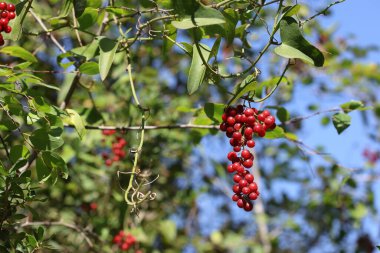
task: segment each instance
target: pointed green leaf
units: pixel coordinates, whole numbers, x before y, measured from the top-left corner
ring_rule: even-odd
[[[117,41],[106,38],[102,38],[99,42],[100,53],[99,62],[99,69],[101,77],[103,81],[105,80],[111,67],[118,47],[118,43]]]
[[[298,58],[303,60],[318,67],[323,66],[324,61],[324,57],[322,53],[315,47],[308,42],[303,36],[300,30],[297,22],[294,18],[290,17],[284,17],[280,23],[280,33],[282,44],[276,48],[275,48],[274,52],[279,55],[286,58]]]
[[[75,111],[71,109],[66,109],[66,111],[69,115],[69,117],[67,121],[70,124],[74,125],[75,128],[81,140],[83,138],[86,133],[86,130],[84,122],[80,115]]]
[[[29,138],[34,147],[38,149],[39,150],[52,150],[56,149],[60,147],[64,144],[64,142],[60,136],[56,136],[52,133],[49,132],[45,129],[36,129]]]
[[[265,135],[265,138],[268,139],[273,139],[282,138],[286,137],[284,130],[284,129],[278,126],[273,130],[268,130]]]
[[[235,94],[229,102],[228,105],[235,103],[238,99],[248,92],[256,89],[257,82],[256,81],[257,74],[255,73],[253,73],[245,78],[235,89],[234,94]]]
[[[95,75],[99,74],[99,67],[98,63],[94,62],[85,62],[79,67],[79,71],[84,74],[91,75]]]
[[[33,63],[38,62],[37,58],[32,54],[25,49],[21,47],[17,46],[8,46],[1,49],[0,48],[0,52],[11,56],[20,58],[26,61],[33,62]]]
[[[364,107],[364,105],[361,101],[357,101],[353,100],[351,101],[340,105],[340,106],[344,111],[345,112],[347,113],[354,110]]]
[[[85,30],[85,29],[89,28],[96,23],[97,19],[99,14],[97,9],[89,7],[87,7],[82,14],[78,19],[79,27],[81,30]]]
[[[74,0],[74,3],[75,17],[80,17],[83,13],[85,9],[87,4],[87,0]]]
[[[195,44],[193,46],[193,55],[188,78],[187,88],[189,95],[193,94],[194,92],[198,90],[198,89],[202,83],[203,82],[206,71],[206,66],[204,65],[198,50]],[[207,45],[200,44],[201,53],[206,61],[209,59],[210,53],[210,49]]]
[[[180,21],[172,21],[172,25],[178,29],[190,29],[196,27],[206,26],[225,23],[225,20],[223,15],[217,10],[209,7],[201,6],[194,14],[194,16],[188,15],[184,16]]]
[[[333,116],[333,124],[336,129],[338,133],[339,134],[340,134],[346,129],[350,126],[351,122],[351,118],[348,114],[342,113],[338,113],[334,115]]]
[[[20,145],[16,145],[12,147],[10,151],[10,159],[12,163],[14,163],[18,161],[19,159],[23,159],[27,158],[30,152],[29,151],[26,146]]]

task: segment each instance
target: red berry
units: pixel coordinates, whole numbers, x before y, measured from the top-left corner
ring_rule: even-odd
[[[126,243],[123,243],[120,247],[121,250],[128,250],[130,246],[129,244],[125,242]]]
[[[0,46],[2,46],[6,43],[5,42],[3,39],[0,39]]]
[[[243,166],[246,168],[251,168],[253,165],[253,160],[252,159],[248,159],[243,162]]]
[[[230,116],[227,118],[227,123],[229,126],[233,126],[235,123],[236,122],[234,117]]]
[[[241,153],[241,157],[245,159],[247,159],[251,158],[252,155],[250,151],[246,150],[243,150]]]
[[[241,179],[242,181],[242,177],[240,175],[236,174],[233,176],[233,180],[235,183],[239,183],[240,181]]]
[[[266,117],[265,116],[265,115],[261,113],[261,114],[258,115],[257,118],[259,121],[264,121]]]
[[[256,121],[255,117],[254,116],[251,116],[247,117],[247,119],[246,124],[250,126],[253,126]]]
[[[237,194],[239,194],[241,191],[239,184],[235,184],[232,189],[233,189],[233,192]]]
[[[91,203],[90,204],[90,209],[92,210],[96,210],[97,208],[97,203],[93,202]]]
[[[232,152],[229,152],[227,156],[228,160],[233,161],[236,157],[237,159],[237,154],[235,152],[231,151]]]
[[[249,148],[253,148],[255,145],[255,141],[253,140],[248,140],[247,143],[246,143]]]
[[[249,195],[249,199],[251,200],[255,200],[259,197],[258,196],[256,192],[251,192]]]
[[[251,189],[250,191],[249,187],[243,187],[241,191],[243,194],[247,195],[251,193]]]
[[[236,108],[237,112],[239,113],[243,113],[244,109],[243,105],[238,105]]]
[[[113,239],[113,243],[118,244],[120,244],[122,240],[122,236],[120,235],[115,235]]]
[[[244,113],[247,117],[255,115],[254,114],[254,110],[251,108],[247,108],[244,112]]]
[[[248,183],[245,179],[241,179],[239,182],[239,186],[242,188],[247,186],[248,184]]]
[[[239,195],[235,194],[232,196],[232,200],[235,202],[239,200],[240,199]]]
[[[112,165],[113,161],[111,159],[107,159],[105,162],[106,166],[108,166],[108,167]]]
[[[8,18],[8,14],[10,14],[6,11],[2,11],[0,16],[2,17],[0,18]]]
[[[247,117],[244,113],[241,117],[240,122],[242,123],[246,123],[247,119]]]
[[[221,131],[225,132],[227,128],[227,126],[225,122],[224,122],[222,123],[221,123],[219,128],[220,128]]]
[[[250,183],[248,186],[251,190],[252,192],[256,192],[258,188],[257,184],[254,182]]]
[[[6,10],[7,6],[8,5],[4,2],[0,2],[0,10]]]
[[[233,173],[235,171],[232,164],[231,164],[227,166],[227,170],[229,173]]]
[[[244,131],[244,135],[247,136],[249,136],[253,134],[253,129],[251,127],[247,127]]]
[[[8,19],[10,20],[14,19],[16,15],[15,14],[14,12],[9,12],[8,15]]]
[[[233,136],[233,139],[237,140],[241,140],[242,138],[242,134],[240,132],[236,131],[235,133],[234,131],[232,138]]]
[[[241,129],[242,125],[241,123],[235,123],[233,127],[235,129],[233,130],[239,131]]]
[[[228,114],[228,115],[233,117],[237,114],[237,110],[235,108],[231,107],[230,109],[229,107]]]
[[[243,166],[239,165],[240,166],[236,169],[237,173],[241,174],[244,173],[245,170]]]
[[[3,26],[4,27],[8,25],[8,19],[2,18],[0,20],[0,26]]]
[[[265,118],[271,115],[271,113],[267,110],[265,110],[261,113],[263,114]]]
[[[238,122],[242,121],[241,120],[242,115],[241,114],[237,114],[235,117],[235,121]]]
[[[275,123],[275,119],[274,117],[270,115],[271,116],[266,117],[264,121],[265,125],[269,126],[269,127],[273,125]]]
[[[245,179],[248,183],[252,183],[254,180],[254,176],[251,174],[247,174],[246,176],[245,174]]]
[[[130,245],[134,244],[136,241],[135,237],[130,234],[128,234],[126,238],[126,243],[128,243]]]
[[[15,5],[11,4],[8,4],[7,6],[7,10],[10,12],[14,12],[15,10]]]
[[[4,30],[6,34],[7,33],[9,33],[13,30],[12,29],[10,26],[6,26]]]
[[[246,202],[244,206],[244,210],[247,211],[251,211],[253,208],[253,204],[250,202]]]
[[[239,199],[237,202],[237,206],[241,208],[243,208],[245,205],[245,201],[243,199]]]
[[[225,123],[227,121],[228,115],[225,113],[223,113],[222,115],[222,119]]]
[[[236,152],[240,152],[241,148],[241,146],[234,146],[233,150]]]

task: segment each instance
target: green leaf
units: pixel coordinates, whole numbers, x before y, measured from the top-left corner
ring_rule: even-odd
[[[285,138],[286,136],[283,128],[282,128],[278,126],[273,130],[267,131],[264,138],[269,139]]]
[[[345,112],[347,113],[360,108],[364,107],[364,104],[360,101],[351,100],[351,101],[340,105],[340,106],[344,111]]]
[[[88,7],[87,7],[84,11],[82,15],[78,18],[78,21],[80,30],[84,30],[91,27],[92,25],[96,23],[98,16],[98,10],[94,8]]]
[[[99,62],[99,70],[102,81],[104,81],[106,78],[112,65],[118,46],[118,41],[113,40],[106,38],[101,38],[99,42],[100,53]]]
[[[276,115],[278,119],[282,122],[284,122],[290,119],[290,114],[284,107],[280,107],[277,109],[277,113]]]
[[[73,6],[73,0],[64,0],[64,2],[61,7],[59,18],[66,17],[69,15],[71,10]]]
[[[215,41],[215,42],[211,50],[211,54],[210,57],[217,57],[219,50],[219,49],[221,42],[221,37],[218,37]]]
[[[54,184],[57,180],[58,172],[60,172],[63,178],[67,179],[68,176],[67,171],[67,166],[65,162],[58,154],[48,151],[43,151],[37,158],[36,163],[36,167],[37,177],[40,182],[44,182],[50,178],[50,182]]]
[[[212,103],[206,103],[204,107],[205,115],[206,113],[207,117],[214,121],[214,123],[219,123],[221,120],[222,115],[224,112],[225,105],[224,104]]]
[[[351,216],[355,219],[360,220],[366,216],[368,212],[368,211],[367,207],[363,204],[362,203],[358,203],[355,207],[354,209],[350,210],[350,212]]]
[[[85,57],[87,61],[91,59],[96,55],[99,45],[99,39],[95,38],[91,43],[85,46],[80,47],[72,49],[71,52],[78,55]]]
[[[342,113],[336,113],[338,114],[334,114],[332,120],[333,120],[333,124],[336,129],[338,133],[339,134],[340,134],[346,129],[350,126],[351,122],[351,118],[348,114]]]
[[[206,66],[204,65],[198,50],[195,44],[193,46],[193,55],[188,78],[187,88],[189,95],[193,94],[194,92],[198,90],[198,89],[202,83],[203,82],[206,71]],[[209,59],[210,53],[210,49],[207,45],[199,44],[200,49],[203,56],[206,61]]]
[[[94,62],[85,62],[79,67],[79,71],[84,74],[91,75],[95,75],[99,74],[99,67],[98,63]]]
[[[33,63],[38,62],[37,58],[32,54],[25,49],[21,47],[17,46],[8,46],[1,49],[0,48],[0,52],[11,56],[20,58],[26,61],[33,62]]]
[[[180,21],[172,21],[172,25],[178,29],[189,29],[197,27],[206,26],[225,23],[225,20],[223,15],[217,10],[213,8],[203,6],[199,6],[201,7],[194,13],[194,16],[188,15],[184,16]]]
[[[378,250],[379,249],[380,251],[380,246],[376,246]]]
[[[278,21],[278,23],[282,21],[281,20],[285,17],[289,17],[294,15],[298,13],[300,9],[301,6],[297,4],[293,6],[286,6],[283,10],[283,12]]]
[[[54,150],[60,147],[64,144],[64,142],[61,137],[57,136],[55,136],[55,134],[51,132],[49,132],[45,129],[36,129],[29,138],[34,147],[38,149],[39,150]]]
[[[279,55],[286,58],[298,58],[303,60],[308,63],[312,64],[318,67],[323,66],[324,61],[324,57],[322,53],[315,47],[308,42],[303,36],[300,30],[297,22],[294,18],[290,17],[284,17],[280,23],[280,33],[282,44],[273,50],[274,52]]]
[[[75,13],[75,17],[77,17],[77,18],[81,16],[85,10],[85,9],[87,5],[87,0],[74,0],[74,7]]]
[[[28,157],[30,153],[26,146],[20,145],[16,145],[12,147],[10,151],[10,159],[12,163],[14,163],[18,161],[20,159],[24,159]]]
[[[166,242],[174,242],[177,236],[177,230],[176,225],[173,221],[169,220],[165,220],[161,221],[159,226],[159,230],[163,236]]]
[[[69,115],[69,117],[67,121],[70,124],[74,125],[75,128],[81,140],[83,138],[86,133],[86,130],[84,122],[80,115],[75,111],[71,109],[66,109],[66,111]]]
[[[224,10],[222,13],[226,21],[224,25],[225,35],[227,45],[231,45],[232,44],[235,37],[235,34],[236,26],[239,20],[238,15],[236,11],[232,9],[226,9],[228,10]]]
[[[246,93],[248,93],[248,92],[256,89],[257,82],[256,81],[257,74],[255,73],[253,73],[245,78],[242,82],[241,84],[240,84],[236,87],[234,92],[235,94],[229,102],[228,105],[235,103],[236,101]]]

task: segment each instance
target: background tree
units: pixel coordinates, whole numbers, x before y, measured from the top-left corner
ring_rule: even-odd
[[[226,0],[222,1],[147,0],[137,1],[28,0],[15,2],[17,17],[9,22],[13,32],[3,34],[6,45],[0,49],[1,162],[0,167],[0,250],[6,252],[113,252],[117,251],[150,252],[369,252],[376,250],[373,235],[378,235],[379,210],[375,205],[376,197],[374,193],[379,177],[377,162],[379,153],[369,148],[364,153],[369,162],[358,168],[350,168],[320,147],[311,147],[299,137],[310,130],[310,119],[321,118],[320,124],[337,130],[345,139],[353,117],[370,129],[369,137],[375,142],[379,140],[378,125],[380,110],[377,91],[380,80],[379,66],[360,61],[377,48],[352,45],[350,40],[337,38],[334,29],[327,29],[319,21],[331,12],[331,7],[345,1],[314,3],[287,1]],[[254,203],[253,213],[246,213],[231,200],[232,177],[226,172],[227,154],[231,148],[226,138],[218,131],[225,107],[239,103],[262,110],[267,109],[277,117],[277,127],[263,138],[256,138],[254,173],[261,195]]]

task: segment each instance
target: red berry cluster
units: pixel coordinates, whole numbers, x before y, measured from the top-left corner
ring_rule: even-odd
[[[119,233],[114,236],[113,241],[114,244],[118,245],[119,249],[125,251],[127,250],[136,243],[136,238],[132,235],[128,233],[129,234],[125,234],[125,233],[122,229]]]
[[[81,206],[82,210],[86,212],[96,212],[98,206],[97,203],[93,202],[89,203],[83,203]]]
[[[106,166],[111,166],[113,163],[125,158],[126,157],[126,153],[124,149],[124,148],[127,144],[126,140],[120,136],[116,136],[113,142],[112,143],[112,153],[103,152],[102,155],[103,159],[105,162]],[[115,135],[116,131],[117,130],[103,130],[102,133],[105,136],[111,136]]]
[[[12,31],[12,27],[8,25],[9,21],[15,18],[16,14],[15,13],[15,5],[11,4],[8,4],[4,2],[0,2],[0,46],[3,46],[4,44],[5,43],[2,35],[1,32],[9,33]]]
[[[251,211],[253,208],[252,200],[256,200],[259,195],[258,187],[254,180],[254,176],[247,170],[253,166],[254,155],[247,149],[255,147],[255,142],[253,139],[254,134],[264,137],[268,129],[273,130],[276,126],[275,119],[267,109],[261,112],[254,108],[245,108],[241,104],[236,107],[230,107],[226,108],[222,116],[223,121],[220,126],[221,131],[226,132],[226,136],[230,138],[230,143],[233,147],[233,151],[229,152],[227,156],[231,163],[227,168],[228,173],[235,173],[232,180],[237,184],[234,184],[232,189],[235,194],[232,196],[232,200],[236,202],[238,207],[242,208],[246,211]]]

